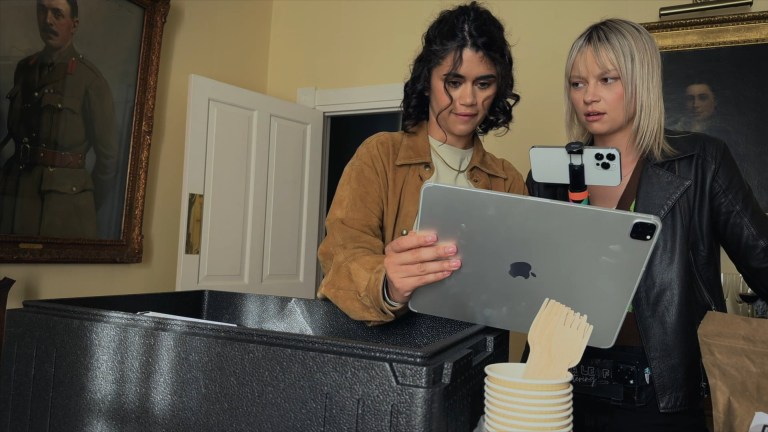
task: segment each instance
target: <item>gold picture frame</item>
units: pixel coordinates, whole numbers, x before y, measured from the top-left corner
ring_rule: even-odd
[[[104,0],[97,2],[80,2],[77,30],[74,40],[75,49],[91,63],[82,63],[89,67],[92,62],[100,70],[110,87],[115,107],[117,151],[117,179],[110,184],[110,207],[105,217],[98,215],[100,224],[103,218],[108,228],[107,234],[103,234],[103,226],[99,226],[99,235],[94,238],[75,238],[48,236],[20,235],[13,232],[0,234],[0,263],[141,263],[143,250],[142,227],[149,155],[154,119],[155,102],[163,28],[170,8],[170,0]],[[35,25],[35,1],[2,3],[5,22],[3,31],[5,43],[0,44],[0,83],[15,88],[14,68],[24,59],[30,59],[41,46],[42,27],[39,6]],[[21,144],[12,139],[5,150],[5,162],[15,163]],[[0,139],[6,134],[5,117],[10,115],[7,102],[4,98],[0,111]],[[3,87],[0,91],[4,97],[8,89]],[[86,163],[92,154],[85,154]],[[70,64],[70,70],[78,64]]]
[[[764,211],[768,212],[768,177],[764,173],[768,160],[768,106],[765,102],[765,96],[768,92],[768,26],[768,12],[747,13],[664,21],[641,24],[654,36],[662,55],[666,122],[668,128],[706,133],[720,138],[726,143]]]

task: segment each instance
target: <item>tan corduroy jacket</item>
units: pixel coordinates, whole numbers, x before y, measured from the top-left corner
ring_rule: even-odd
[[[384,264],[384,247],[403,232],[412,230],[417,216],[420,191],[423,184],[434,172],[425,121],[413,133],[395,132],[378,133],[367,139],[358,149],[346,167],[339,182],[326,222],[326,236],[319,247],[318,256],[325,276],[318,292],[321,298],[328,298],[353,319],[366,321],[373,325],[390,321],[407,310],[407,306],[396,308],[388,307],[383,298]],[[522,194],[527,194],[523,176],[508,162],[485,151],[477,137],[467,173],[472,184],[478,188]]]

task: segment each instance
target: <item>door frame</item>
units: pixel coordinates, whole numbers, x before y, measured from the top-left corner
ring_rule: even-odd
[[[327,190],[327,178],[329,151],[329,117],[354,114],[392,112],[400,110],[403,97],[403,83],[398,83],[343,88],[321,89],[314,87],[298,88],[296,102],[301,105],[315,109],[323,113],[323,137],[321,163],[321,191]],[[320,202],[318,209],[318,246],[325,236],[325,209],[327,205],[327,197],[326,193],[321,193]],[[318,288],[324,276],[318,259],[317,264],[316,288]]]
[[[397,83],[387,84],[355,87],[324,89],[319,89],[315,87],[305,87],[297,89],[297,103],[322,112],[324,116],[323,131],[321,178],[321,190],[327,190],[327,171],[329,152],[329,117],[353,114],[392,112],[399,110],[401,106],[403,95],[403,83]],[[319,217],[318,242],[324,238],[324,210],[327,206],[327,197],[322,193],[319,211]]]
[[[318,89],[314,87],[306,87],[297,89],[297,103],[321,111],[327,116],[363,113],[390,112],[399,109],[403,96],[403,84],[399,83],[356,87],[325,89]]]

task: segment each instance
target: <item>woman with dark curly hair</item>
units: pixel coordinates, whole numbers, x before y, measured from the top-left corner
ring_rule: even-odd
[[[410,77],[404,87],[402,132],[376,134],[366,140],[359,148],[344,170],[326,221],[327,235],[319,247],[318,256],[325,275],[320,287],[320,296],[331,300],[352,318],[375,324],[392,320],[407,310],[407,302],[414,289],[450,276],[461,265],[455,244],[439,242],[436,233],[414,232],[421,187],[430,182],[456,185],[522,194],[526,193],[523,177],[508,161],[498,158],[484,150],[480,137],[497,128],[506,132],[512,119],[512,107],[521,98],[514,91],[513,62],[503,25],[485,7],[474,2],[441,12],[423,36],[423,49],[414,62]]]

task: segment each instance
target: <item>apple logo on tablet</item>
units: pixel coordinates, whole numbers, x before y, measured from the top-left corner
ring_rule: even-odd
[[[517,277],[519,276],[525,278],[523,279],[527,279],[530,277],[536,277],[536,274],[531,271],[533,267],[529,263],[525,262],[515,262],[510,265],[510,269],[508,273],[513,277]]]

